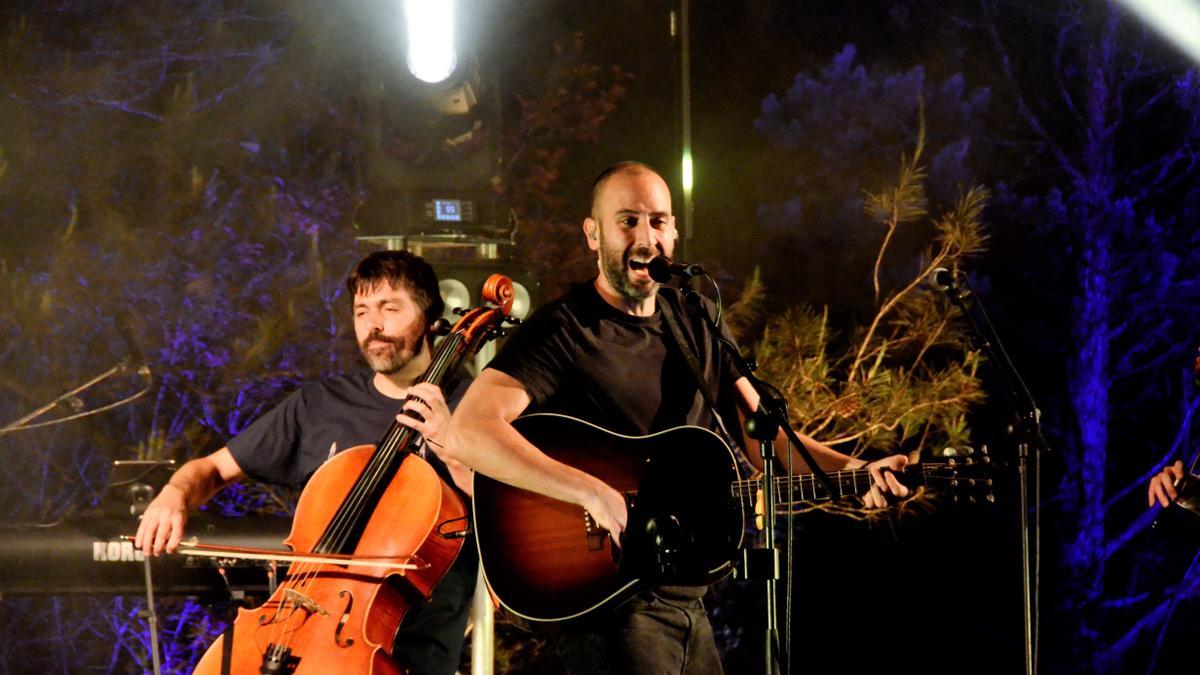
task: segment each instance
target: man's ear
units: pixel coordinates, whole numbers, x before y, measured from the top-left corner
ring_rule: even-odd
[[[589,249],[593,251],[598,250],[599,246],[598,235],[599,237],[599,223],[591,217],[587,217],[583,222],[583,228]]]

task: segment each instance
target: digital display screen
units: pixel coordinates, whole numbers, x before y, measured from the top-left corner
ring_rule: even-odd
[[[463,218],[462,201],[457,199],[434,199],[434,215],[436,221],[443,222],[461,222]]]

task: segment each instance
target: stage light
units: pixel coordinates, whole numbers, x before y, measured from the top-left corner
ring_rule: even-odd
[[[1200,62],[1200,5],[1194,0],[1121,0],[1122,3],[1174,43],[1195,60]]]
[[[449,78],[457,68],[458,60],[455,44],[455,0],[404,0],[404,11],[408,44],[407,65],[414,77],[429,84],[437,84]]]
[[[522,319],[526,318],[530,312],[532,307],[532,299],[529,289],[523,284],[514,280],[514,295],[511,315],[517,318]]]
[[[489,276],[497,273],[506,275],[513,282],[514,296],[511,315],[521,319],[528,317],[537,301],[538,281],[530,267],[509,261],[478,261],[449,261],[432,263],[439,277],[439,290],[446,307],[446,317],[452,321],[458,317],[451,312],[454,307],[473,308],[480,303],[484,283]]]
[[[457,320],[457,315],[453,313],[453,309],[469,309],[471,305],[471,294],[467,287],[462,281],[452,278],[439,279],[439,291],[445,306],[443,317],[453,324]]]

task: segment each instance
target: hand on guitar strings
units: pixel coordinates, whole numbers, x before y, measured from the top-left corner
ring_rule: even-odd
[[[906,497],[909,493],[908,488],[898,481],[893,472],[902,472],[908,462],[908,458],[902,454],[895,454],[865,465],[871,474],[872,484],[871,490],[862,496],[864,506],[869,509],[886,508],[889,504],[888,499],[889,495],[898,498]]]
[[[586,499],[582,505],[599,527],[608,531],[615,547],[620,548],[621,536],[626,526],[628,514],[625,499],[620,493],[602,481],[593,477],[595,483],[592,489],[590,498]]]
[[[1183,464],[1181,460],[1177,460],[1176,462],[1165,467],[1150,480],[1148,491],[1148,506],[1153,506],[1156,502],[1163,507],[1169,506],[1178,496],[1175,486],[1176,482],[1183,477]]]

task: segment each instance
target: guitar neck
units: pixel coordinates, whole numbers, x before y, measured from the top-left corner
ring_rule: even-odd
[[[870,489],[872,482],[870,471],[864,468],[848,470],[827,472],[831,486],[834,491],[831,495],[813,474],[782,476],[774,479],[776,503],[780,505],[808,501],[825,501],[863,494]],[[743,499],[754,499],[762,485],[758,480],[746,480],[734,483],[733,488],[734,495]],[[924,484],[925,464],[904,471],[902,483],[913,486]]]

